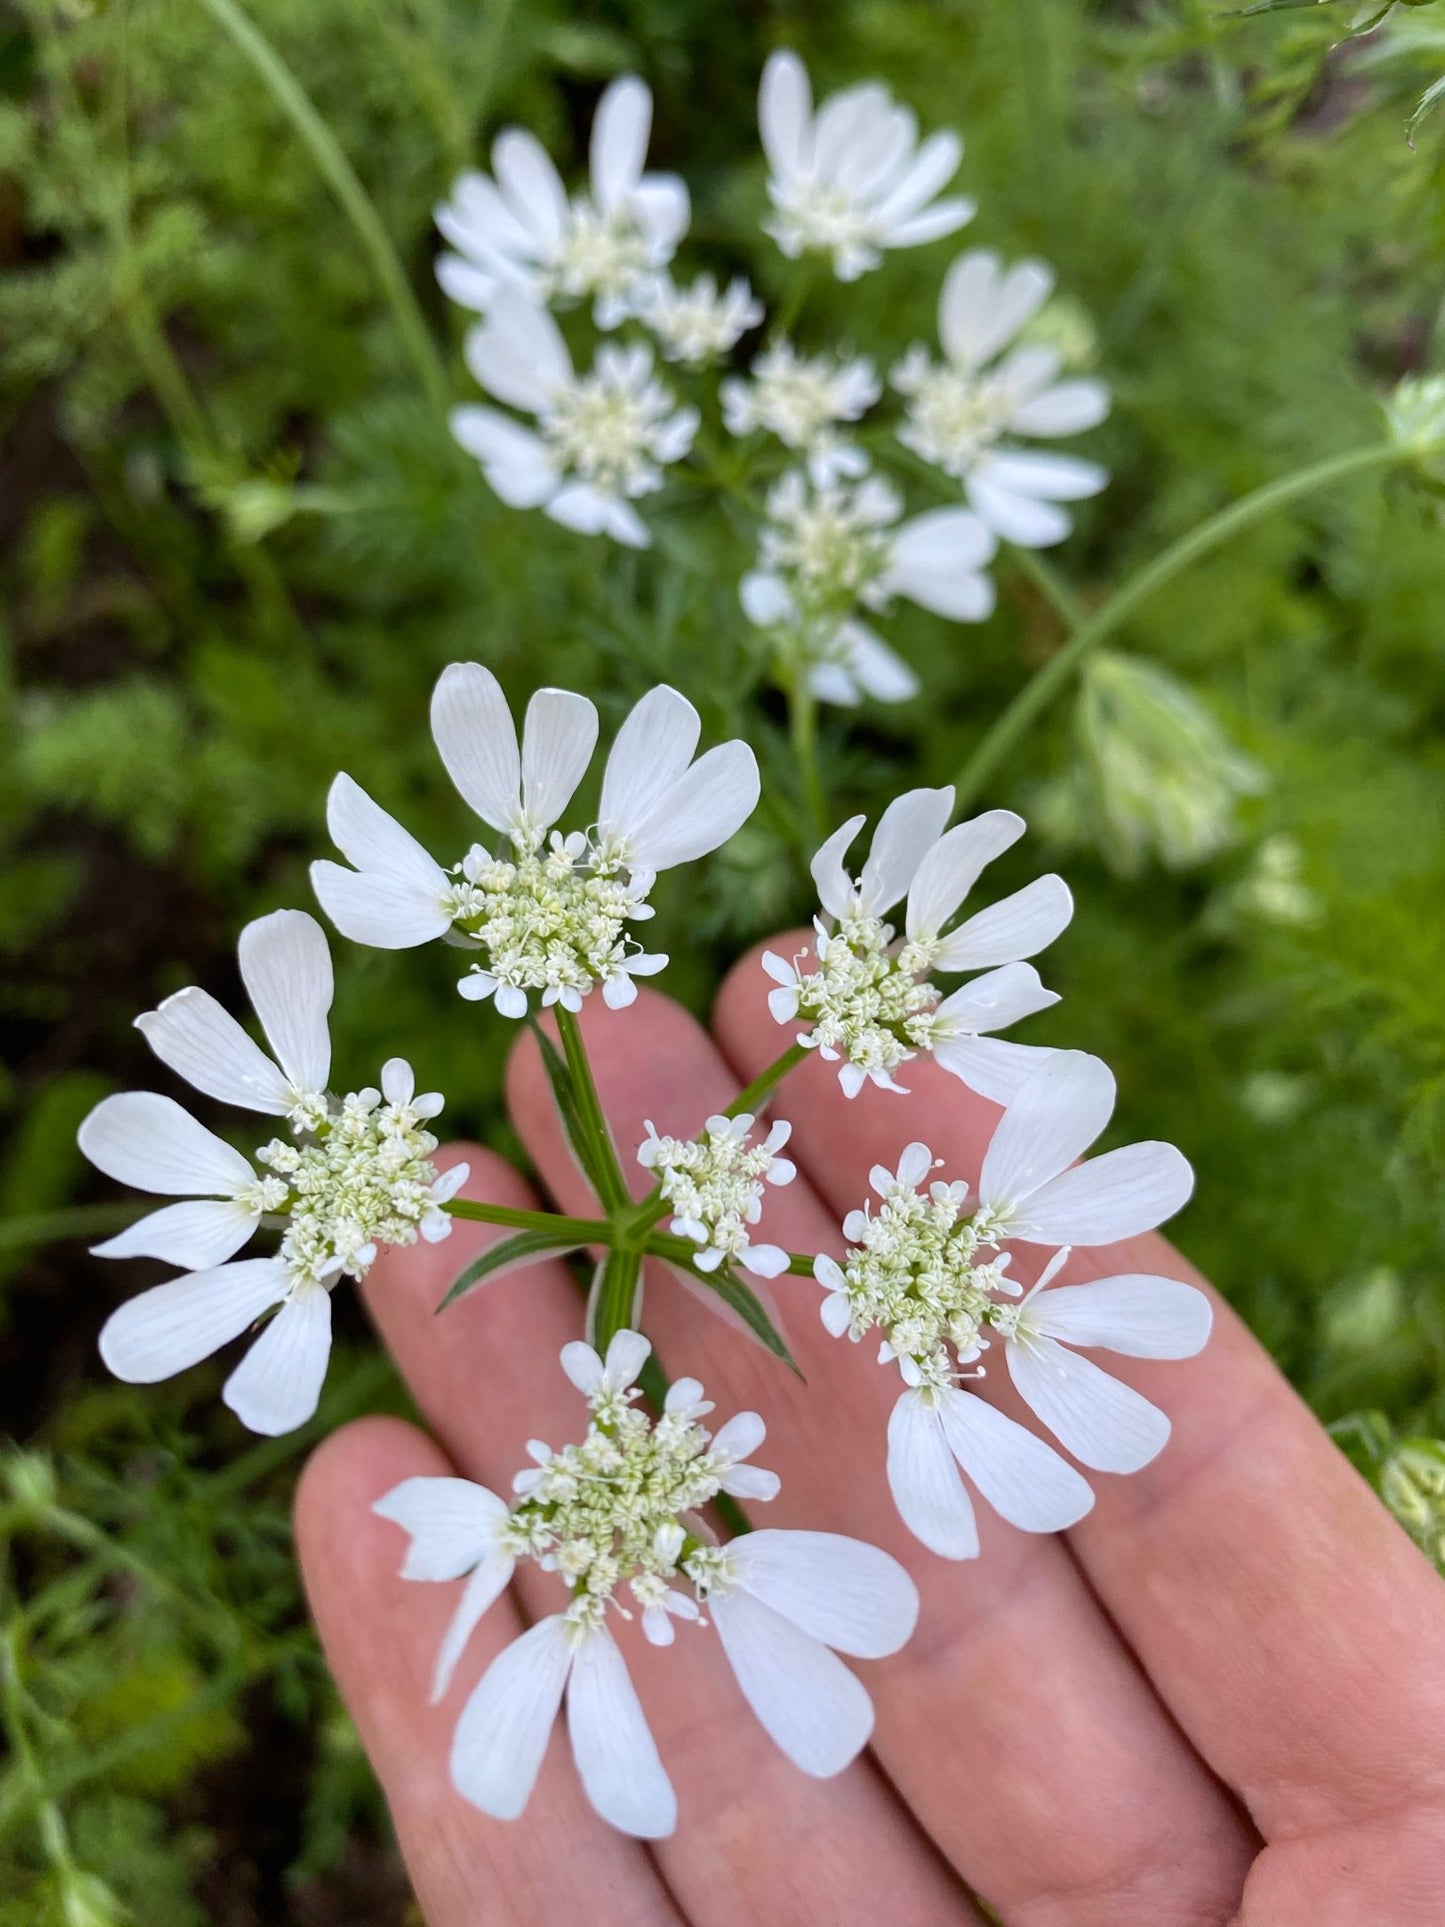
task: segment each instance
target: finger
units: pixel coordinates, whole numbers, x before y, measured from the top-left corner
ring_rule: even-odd
[[[1092,1582],[1186,1732],[1220,1774],[1238,1790],[1267,1838],[1289,1840],[1403,1805],[1439,1804],[1445,1791],[1445,1596],[1429,1566],[1343,1458],[1240,1321],[1216,1298],[1216,1330],[1198,1358],[1168,1365],[1108,1357],[1108,1369],[1158,1402],[1174,1421],[1171,1442],[1151,1467],[1126,1478],[1096,1478],[1097,1504],[1070,1539]],[[895,1158],[902,1138],[920,1138],[945,1157],[950,1175],[973,1180],[998,1113],[932,1064],[908,1066],[909,1098],[868,1091],[850,1105],[823,1064],[807,1064],[786,1092],[803,1159],[810,1144],[828,1144],[830,1154],[812,1167],[835,1212],[862,1201],[870,1162]],[[741,1076],[769,1059],[779,1033],[766,1012],[767,981],[755,954],[737,967],[719,999],[718,1032]],[[1142,1270],[1203,1282],[1162,1237],[1151,1235],[1105,1250],[1074,1253],[1075,1279]]]
[[[825,1783],[805,1778],[775,1750],[743,1701],[712,1633],[683,1626],[673,1647],[661,1653],[613,1623],[680,1805],[677,1832],[655,1848],[666,1882],[689,1920],[708,1927],[775,1919],[827,1927],[841,1919],[882,1915],[921,1927],[977,1921],[977,1915],[885,1786],[864,1763]],[[560,1445],[581,1436],[586,1408],[556,1363],[562,1344],[581,1335],[584,1301],[563,1265],[542,1263],[487,1285],[435,1316],[435,1308],[466,1258],[498,1234],[460,1223],[447,1243],[390,1254],[373,1269],[365,1290],[370,1308],[429,1422],[467,1474],[505,1494],[532,1437]],[[472,1150],[468,1194],[522,1207],[536,1202],[521,1179],[498,1158]],[[559,1581],[524,1563],[517,1585],[529,1617],[559,1609]]]
[[[464,1803],[450,1787],[447,1766],[453,1710],[428,1705],[431,1662],[455,1603],[456,1587],[419,1585],[400,1579],[395,1528],[371,1514],[372,1503],[406,1477],[448,1475],[452,1464],[421,1434],[397,1420],[361,1420],[331,1436],[312,1456],[297,1490],[296,1535],[307,1592],[329,1663],[387,1797],[412,1885],[430,1927],[475,1927],[485,1904],[488,1927],[535,1927],[536,1922],[584,1919],[623,1926],[674,1927],[679,1918],[644,1850],[599,1823],[560,1760],[549,1759],[525,1817],[513,1827],[498,1826]],[[522,1626],[514,1607],[504,1598],[478,1633],[464,1665],[468,1681]]]
[[[782,1496],[768,1509],[768,1523],[831,1527],[884,1546],[908,1565],[920,1587],[924,1614],[911,1646],[879,1670],[876,1752],[919,1820],[978,1892],[1011,1923],[1117,1921],[1132,1907],[1149,1919],[1226,1918],[1233,1909],[1253,1847],[1233,1808],[1182,1740],[1115,1636],[1061,1545],[983,1520],[987,1546],[981,1562],[956,1567],[932,1558],[903,1530],[886,1485],[884,1441],[896,1387],[822,1332],[812,1281],[784,1279],[790,1341],[808,1381],[802,1386],[774,1358],[714,1320],[665,1273],[649,1283],[645,1321],[671,1371],[691,1371],[700,1350],[708,1361],[708,1389],[731,1407],[756,1405],[770,1421],[769,1462],[783,1476]],[[739,1082],[703,1030],[680,1007],[653,993],[623,1013],[601,1013],[586,1026],[594,1072],[622,1154],[629,1163],[649,1118],[663,1131],[690,1137],[735,1094]],[[565,1149],[535,1049],[520,1044],[508,1072],[514,1121],[546,1178],[566,1204],[580,1204],[574,1163]],[[837,1225],[804,1180],[768,1193],[760,1237],[806,1251],[837,1245]],[[836,1133],[822,1142],[824,1159],[844,1155]],[[791,1116],[791,1086],[776,1114]]]

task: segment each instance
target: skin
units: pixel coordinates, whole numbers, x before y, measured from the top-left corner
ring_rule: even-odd
[[[461,1222],[446,1244],[387,1254],[370,1273],[365,1296],[437,1442],[397,1420],[365,1419],[330,1437],[312,1457],[298,1492],[296,1531],[308,1592],[330,1662],[386,1791],[417,1896],[431,1927],[510,1927],[584,1918],[597,1925],[887,1922],[893,1927],[983,1920],[975,1894],[1009,1927],[1360,1927],[1435,1927],[1445,1869],[1445,1590],[1222,1300],[1209,1346],[1189,1362],[1102,1360],[1172,1414],[1174,1436],[1154,1464],[1128,1479],[1095,1474],[1096,1508],[1070,1534],[1046,1539],[1017,1533],[979,1504],[982,1557],[955,1565],[928,1554],[898,1522],[885,1481],[885,1430],[899,1381],[871,1352],[825,1334],[812,1280],[786,1277],[772,1287],[806,1386],[663,1275],[650,1282],[644,1323],[668,1372],[701,1376],[720,1419],[750,1406],[770,1425],[756,1461],[781,1473],[783,1490],[757,1522],[843,1531],[886,1547],[910,1569],[923,1601],[916,1637],[896,1658],[858,1666],[878,1709],[872,1749],[837,1780],[807,1780],[776,1753],[742,1702],[710,1633],[683,1626],[673,1649],[654,1653],[626,1626],[620,1638],[680,1802],[677,1834],[651,1849],[613,1833],[586,1806],[559,1731],[523,1819],[499,1824],[466,1805],[447,1779],[449,1737],[467,1695],[496,1651],[560,1599],[557,1579],[528,1568],[478,1627],[443,1705],[428,1705],[430,1666],[461,1587],[401,1581],[402,1534],[368,1507],[405,1476],[458,1471],[505,1493],[533,1436],[558,1446],[579,1435],[582,1404],[553,1361],[580,1326],[577,1290],[558,1264],[506,1276],[435,1318],[434,1308],[465,1259],[500,1233]],[[867,1195],[867,1170],[918,1138],[972,1183],[998,1111],[928,1064],[909,1065],[907,1100],[869,1089],[850,1104],[829,1067],[810,1059],[775,1095],[770,1114],[792,1120],[799,1180],[766,1199],[765,1236],[794,1250],[841,1252],[840,1217]],[[584,1023],[603,1103],[624,1153],[646,1128],[690,1136],[781,1048],[755,952],[723,986],[712,1033],[656,992],[617,1014],[590,1000]],[[511,1114],[550,1196],[562,1210],[587,1204],[531,1040],[521,1038],[508,1071]],[[1060,1282],[1140,1270],[1204,1282],[1163,1239],[1076,1253]],[[524,1179],[485,1149],[454,1147],[473,1167],[467,1194],[512,1205],[536,1202]],[[974,1388],[1033,1425],[997,1366]],[[1036,1276],[1038,1255],[1019,1251],[1016,1275]]]

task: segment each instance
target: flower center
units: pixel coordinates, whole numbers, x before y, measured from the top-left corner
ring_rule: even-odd
[[[929,1016],[941,998],[933,984],[918,981],[904,965],[907,957],[893,954],[893,928],[878,918],[854,914],[841,920],[835,933],[818,941],[818,968],[799,979],[799,1013],[812,1021],[811,1043],[841,1052],[861,1070],[891,1072],[927,1043]]]
[[[640,1160],[657,1174],[660,1192],[673,1208],[672,1231],[728,1259],[740,1258],[749,1251],[749,1227],[759,1222],[765,1182],[777,1159],[768,1142],[749,1146],[745,1135],[751,1118],[733,1120],[720,1116],[709,1119],[705,1133],[698,1141],[651,1135],[639,1153]]]
[[[521,990],[585,993],[592,985],[614,976],[625,963],[628,946],[627,923],[653,914],[645,900],[652,878],[645,873],[632,874],[617,862],[606,859],[580,834],[564,839],[555,834],[547,847],[515,848],[511,860],[493,856],[477,845],[457,869],[461,879],[452,891],[454,927],[486,953],[485,971],[501,984]]]
[[[661,413],[655,384],[639,387],[615,371],[602,369],[557,392],[540,424],[560,468],[574,472],[606,493],[636,496],[655,488],[661,479],[652,456],[653,431]]]
[[[624,1585],[641,1608],[659,1606],[706,1544],[686,1520],[721,1491],[724,1468],[710,1454],[711,1435],[686,1412],[667,1413],[655,1421],[630,1402],[636,1395],[602,1388],[589,1399],[593,1417],[585,1439],[544,1457],[537,1470],[520,1476],[526,1495],[517,1502],[505,1531],[510,1550],[566,1577],[574,1593],[565,1618],[580,1631],[600,1624],[609,1604],[626,1613],[615,1597]]]
[[[910,399],[907,424],[900,432],[900,439],[919,455],[961,479],[984,452],[994,445],[1005,430],[1017,400],[1008,384],[996,375],[972,375],[963,370],[909,357],[895,374],[894,383]]]
[[[279,1252],[296,1282],[332,1284],[340,1274],[361,1278],[375,1259],[378,1244],[405,1245],[414,1242],[424,1219],[436,1208],[430,1192],[438,1174],[430,1160],[438,1142],[409,1105],[384,1103],[377,1091],[369,1089],[349,1094],[297,1143],[279,1137],[257,1149],[256,1161],[270,1173],[257,1188],[263,1210],[283,1212],[290,1218]]]
[[[875,212],[833,181],[795,182],[777,206],[780,240],[795,247],[850,251],[868,248],[880,239],[881,230]]]
[[[760,556],[765,567],[790,573],[794,580],[798,600],[806,616],[814,616],[828,610],[844,610],[859,599],[866,600],[888,566],[892,539],[875,511],[838,488],[828,488],[798,502],[778,506],[776,523],[763,531]]]
[[[652,241],[638,222],[627,212],[607,216],[583,197],[573,201],[565,230],[553,254],[550,271],[544,282],[545,296],[559,294],[576,300],[596,295],[626,297],[654,264]]]

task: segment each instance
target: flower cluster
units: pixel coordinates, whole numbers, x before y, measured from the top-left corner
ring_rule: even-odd
[[[440,755],[463,800],[505,840],[498,852],[477,844],[448,872],[345,774],[335,779],[328,805],[328,826],[352,869],[324,860],[311,867],[316,895],[339,930],[357,942],[400,949],[444,937],[479,956],[458,988],[470,1000],[493,998],[503,1015],[524,1017],[532,995],[574,1011],[596,985],[613,1008],[635,1000],[635,977],[656,973],[668,959],[642,950],[628,927],[654,915],[647,899],[659,871],[693,860],[727,840],[753,810],[760,790],[755,756],[741,741],[726,743],[693,760],[701,725],[693,705],[664,685],[641,699],[618,732],[604,774],[599,817],[593,831],[547,835],[583,780],[597,740],[597,714],[591,702],[569,691],[541,689],[530,702],[520,743],[504,694],[492,673],[479,664],[457,664],[444,671],[432,698],[432,732]]]
[[[1114,1104],[1114,1080],[1098,1058],[1060,1050],[1037,1068],[1004,1113],[985,1155],[976,1200],[962,1182],[929,1181],[936,1162],[925,1144],[908,1145],[895,1172],[875,1167],[871,1181],[881,1203],[850,1212],[842,1228],[850,1246],[842,1263],[822,1254],[814,1261],[825,1328],[855,1341],[880,1334],[879,1362],[895,1362],[906,1385],[889,1424],[888,1471],[898,1509],[914,1534],[943,1557],[962,1559],[979,1551],[973,1509],[953,1462],[1004,1517],[1026,1531],[1053,1531],[1076,1522],[1094,1503],[1088,1483],[1042,1440],[959,1385],[960,1377],[984,1377],[983,1354],[1001,1344],[1013,1385],[1030,1409],[1077,1460],[1096,1471],[1134,1473],[1156,1456],[1169,1437],[1169,1420],[1151,1402],[1068,1347],[1093,1345],[1135,1357],[1182,1358],[1200,1351],[1210,1333],[1211,1309],[1203,1292],[1174,1280],[1133,1273],[1075,1287],[1049,1287],[1074,1247],[1113,1244],[1153,1228],[1181,1207],[1193,1189],[1191,1168],[1174,1147],[1160,1143],[1134,1144],[1075,1165],[1107,1123]],[[1005,1241],[1058,1248],[1027,1294],[1013,1277]]]
[[[1049,874],[951,928],[950,924],[985,866],[1024,834],[1024,821],[1011,811],[993,811],[947,830],[955,792],[946,788],[912,790],[890,804],[880,821],[859,881],[848,876],[842,860],[866,819],[852,817],[819,849],[811,867],[823,910],[833,928],[816,919],[813,950],[789,961],[769,951],[762,961],[776,985],[768,1004],[779,1024],[805,1023],[800,1041],[839,1067],[841,1087],[852,1097],[868,1082],[899,1092],[895,1071],[925,1053],[971,1088],[998,1102],[1008,1102],[1044,1052],[999,1040],[990,1034],[1058,1001],[1024,960],[1048,945],[1070,921],[1073,900],[1061,878]],[[944,998],[932,979],[933,971],[985,973]],[[901,935],[885,918],[905,895],[908,901]]]
[[[185,1275],[142,1293],[111,1315],[101,1335],[101,1355],[118,1377],[143,1384],[167,1378],[210,1355],[274,1309],[275,1315],[225,1385],[225,1400],[252,1430],[280,1434],[305,1421],[315,1409],[330,1350],[330,1291],[342,1277],[363,1278],[382,1246],[444,1239],[452,1227],[445,1206],[468,1176],[465,1164],[438,1176],[431,1159],[438,1142],[424,1125],[443,1108],[439,1093],[416,1095],[410,1066],[397,1057],[383,1067],[381,1086],[335,1098],[326,1090],[331,1058],[327,1019],[333,992],[331,960],[320,927],[304,912],[280,911],[246,926],[239,942],[240,971],[276,1058],[270,1058],[205,990],[188,987],[137,1021],[159,1059],[208,1096],[287,1120],[290,1133],[258,1148],[254,1165],[166,1096],[136,1091],[105,1098],[85,1119],[78,1138],[84,1154],[106,1174],[143,1190],[189,1200],[157,1210],[95,1249],[106,1258],[154,1257],[186,1268]],[[275,1256],[228,1262],[263,1224],[283,1229]]]
[[[709,1116],[700,1139],[685,1140],[661,1135],[649,1121],[649,1135],[637,1152],[639,1164],[657,1173],[659,1194],[672,1208],[671,1230],[700,1247],[692,1263],[701,1271],[713,1271],[726,1262],[737,1262],[754,1275],[775,1278],[787,1268],[788,1254],[776,1246],[751,1243],[750,1228],[760,1221],[765,1184],[786,1185],[796,1176],[795,1164],[779,1155],[792,1133],[789,1123],[776,1121],[763,1142],[751,1146],[747,1141],[755,1120],[751,1114]]]
[[[644,1336],[621,1329],[604,1356],[579,1341],[562,1349],[563,1371],[588,1400],[589,1422],[584,1440],[556,1452],[536,1443],[533,1466],[517,1476],[513,1506],[483,1487],[453,1478],[409,1478],[373,1508],[411,1535],[403,1575],[433,1582],[470,1576],[437,1661],[434,1697],[444,1696],[470,1633],[524,1560],[558,1576],[569,1589],[564,1609],[539,1621],[495,1658],[466,1702],[452,1741],[452,1776],[462,1794],[499,1819],[517,1817],[527,1804],[565,1691],[574,1761],[590,1801],[610,1823],[638,1837],[665,1837],[676,1825],[676,1799],[607,1618],[639,1618],[653,1645],[671,1645],[676,1623],[715,1627],[742,1692],[771,1738],[804,1771],[823,1778],[838,1773],[857,1755],[872,1729],[872,1702],[834,1653],[874,1658],[895,1651],[908,1639],[917,1615],[917,1592],[900,1566],[880,1550],[835,1534],[762,1530],[721,1546],[699,1510],[722,1492],[767,1501],[779,1489],[776,1476],[746,1463],[766,1435],[759,1415],[744,1411],[710,1434],[700,1421],[713,1410],[696,1379],[675,1381],[656,1420],[638,1408],[635,1381],[651,1350]]]

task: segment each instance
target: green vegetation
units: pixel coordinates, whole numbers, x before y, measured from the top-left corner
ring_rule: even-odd
[[[0,1927],[405,1920],[377,1796],[309,1634],[289,1551],[288,1493],[308,1442],[350,1414],[402,1402],[348,1295],[325,1404],[305,1434],[257,1445],[218,1404],[213,1366],[146,1393],[107,1382],[92,1342],[106,1311],[156,1267],[103,1267],[83,1245],[116,1224],[116,1193],[81,1165],[74,1126],[99,1095],[149,1079],[132,1015],[190,980],[231,994],[234,932],[249,915],[310,900],[304,865],[325,848],[325,787],[346,766],[439,851],[459,846],[460,810],[425,733],[426,692],[447,660],[484,659],[518,697],[545,680],[588,690],[611,725],[662,676],[699,704],[710,740],[739,732],[758,747],[770,803],[712,866],[701,938],[697,892],[658,890],[669,988],[701,1009],[737,947],[808,909],[799,855],[807,807],[782,701],[733,598],[696,559],[718,518],[695,518],[641,558],[503,508],[447,437],[444,398],[470,396],[458,315],[432,285],[430,207],[506,118],[525,121],[575,167],[599,86],[631,67],[657,94],[654,160],[690,178],[698,265],[751,269],[776,298],[787,266],[753,240],[763,192],[752,96],[768,49],[796,44],[824,88],[877,72],[931,124],[963,129],[975,241],[1050,259],[1066,295],[1052,319],[1117,397],[1092,446],[1115,477],[1046,566],[1002,557],[999,612],[980,627],[900,611],[888,631],[925,683],[914,703],[818,716],[818,765],[831,816],[961,772],[1028,679],[1141,568],[1250,492],[1384,439],[1381,403],[1404,377],[1445,370],[1445,114],[1404,125],[1445,64],[1445,18],[1416,5],[1341,48],[1338,7],[1231,19],[1195,0],[848,1],[718,7],[705,0],[244,0],[26,0],[0,9],[0,410],[8,453],[0,499],[0,1411],[16,1445],[0,1463]],[[984,799],[1021,807],[1036,832],[1003,866],[1011,889],[1049,848],[1080,900],[1047,974],[1066,1000],[1025,1034],[1100,1052],[1119,1075],[1123,1134],[1173,1138],[1198,1166],[1198,1198],[1175,1228],[1433,1557],[1445,1558],[1445,1195],[1437,1180],[1445,1150],[1445,478],[1387,458],[1281,500],[1139,596],[982,774]],[[459,1003],[446,957],[338,946],[337,1060],[370,1067],[395,1045],[448,1094],[448,1124],[513,1149],[497,1096],[505,1029]],[[930,335],[945,241],[847,287],[812,285],[801,334],[874,348]]]

